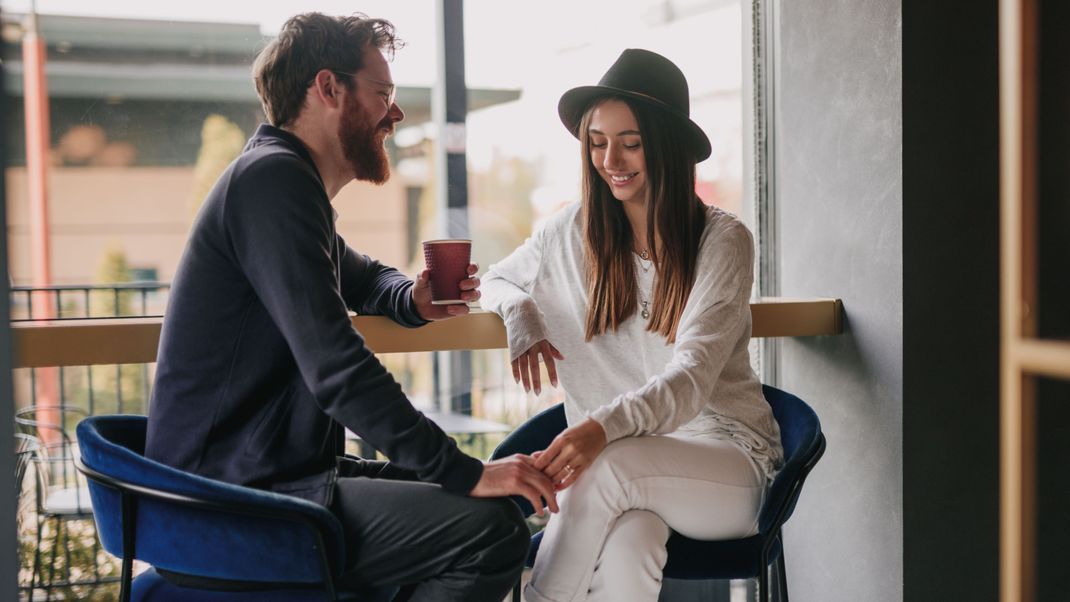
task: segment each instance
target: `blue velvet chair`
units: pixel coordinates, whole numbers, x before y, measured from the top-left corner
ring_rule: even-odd
[[[788,601],[781,527],[793,512],[805,478],[823,454],[826,445],[817,416],[809,406],[793,395],[769,386],[763,386],[763,392],[780,427],[786,462],[772,483],[759,515],[759,532],[753,536],[738,540],[698,541],[673,533],[667,543],[668,559],[664,571],[665,578],[696,580],[758,578],[760,599],[768,602],[770,592],[768,581],[770,563],[776,565],[779,602]],[[498,446],[492,457],[498,458],[517,453],[529,453],[546,448],[556,435],[567,426],[563,406],[559,404],[544,411],[524,423]],[[542,538],[541,532],[533,536],[527,564],[532,567]],[[514,498],[526,516],[533,512],[531,505],[523,498]],[[513,602],[519,602],[519,585],[514,590]]]
[[[345,549],[341,524],[327,509],[306,500],[212,480],[178,470],[143,457],[147,420],[145,416],[114,415],[85,418],[76,429],[82,455],[77,466],[88,478],[100,542],[109,553],[122,558],[121,599],[160,602],[244,602],[348,600],[371,602],[391,600],[397,588],[369,588],[359,591],[338,591],[334,585],[344,563]],[[153,565],[131,582],[133,559]]]

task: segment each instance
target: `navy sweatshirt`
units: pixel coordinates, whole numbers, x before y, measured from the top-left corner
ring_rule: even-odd
[[[241,154],[220,177],[197,216],[172,285],[158,352],[156,378],[149,410],[146,456],[171,466],[211,478],[303,497],[327,506],[333,497],[337,457],[343,454],[344,427],[348,427],[399,466],[414,471],[419,479],[466,494],[482,476],[482,462],[461,453],[439,427],[418,412],[351,325],[346,308],[361,314],[383,314],[408,327],[423,324],[411,301],[412,282],[399,272],[350,249],[335,230],[335,214],[311,157],[296,135],[262,124]]]

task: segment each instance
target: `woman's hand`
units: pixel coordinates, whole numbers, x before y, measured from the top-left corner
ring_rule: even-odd
[[[533,454],[536,469],[540,470],[553,481],[557,490],[562,490],[572,485],[607,445],[607,436],[602,426],[595,420],[588,418],[582,422],[561,432],[544,451]]]
[[[558,382],[555,361],[565,360],[563,355],[545,339],[534,344],[534,345],[511,362],[514,381],[523,384],[525,391],[534,390],[536,394],[541,394],[541,379],[539,367],[539,355],[545,363],[550,382],[554,387],[558,387]]]
[[[520,454],[515,454],[506,458],[485,462],[482,476],[470,493],[470,497],[501,497],[511,495],[519,495],[525,497],[532,505],[538,517],[544,516],[544,504],[553,514],[559,511],[556,499],[554,485],[546,475],[534,468],[533,458]]]
[[[419,275],[412,289],[412,298],[417,311],[421,318],[432,321],[469,314],[470,310],[467,304],[433,305],[432,300],[430,282],[430,270],[425,269]],[[478,271],[478,264],[470,264],[466,270],[470,278],[460,281],[461,299],[469,303],[479,300],[481,294],[478,290],[481,281],[475,275]]]

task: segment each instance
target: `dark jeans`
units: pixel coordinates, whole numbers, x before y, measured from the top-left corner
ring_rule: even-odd
[[[411,473],[384,462],[346,460],[342,460],[332,510],[341,521],[346,535],[347,567],[338,585],[404,585],[398,599],[417,601],[501,602],[519,578],[529,545],[529,533],[518,507],[508,499],[479,499],[448,492],[437,485],[415,481]]]

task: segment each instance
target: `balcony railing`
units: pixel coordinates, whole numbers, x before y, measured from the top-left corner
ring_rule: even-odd
[[[22,286],[11,288],[11,322],[127,317],[162,316],[170,283],[147,282],[137,282],[93,285],[82,284],[72,285],[54,285],[42,287]]]

